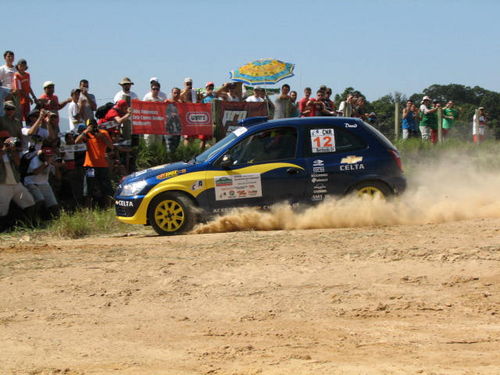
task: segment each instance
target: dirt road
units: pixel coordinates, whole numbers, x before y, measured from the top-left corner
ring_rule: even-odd
[[[477,219],[440,224],[311,230],[203,234],[163,238],[141,234],[67,241],[4,241],[0,246],[0,374],[140,374],[144,375],[191,374],[500,374],[500,219]]]

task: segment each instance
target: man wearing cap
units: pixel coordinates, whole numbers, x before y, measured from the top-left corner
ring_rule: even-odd
[[[42,202],[52,217],[57,216],[59,209],[58,203],[51,186],[49,182],[49,174],[55,174],[59,171],[56,169],[54,160],[55,152],[52,147],[42,147],[31,160],[27,170],[27,174],[24,178],[24,184],[28,189],[37,203]]]
[[[4,110],[5,114],[0,119],[0,130],[8,131],[11,137],[16,137],[21,138],[22,123],[16,115],[16,107],[13,101],[6,101],[4,104]]]
[[[9,223],[9,219],[14,219],[8,216],[10,203],[12,199],[22,210],[34,209],[35,202],[32,196],[26,188],[20,183],[20,176],[18,168],[20,163],[19,154],[15,148],[15,145],[9,140],[9,134],[5,131],[0,131],[0,232],[13,223]]]
[[[196,90],[193,89],[193,82],[192,78],[188,77],[187,76],[184,80],[184,88],[181,92],[181,100],[184,102],[192,103],[196,103],[197,101],[197,95]]]
[[[83,114],[82,107],[78,106],[81,90],[79,89],[72,89],[71,94],[71,98],[72,100],[68,107],[69,129],[71,131],[75,131],[76,126],[84,121],[83,118]]]
[[[123,89],[116,93],[113,100],[115,103],[122,99],[127,101],[130,106],[130,104],[131,100],[138,99],[138,98],[137,94],[131,91],[131,86],[135,84],[128,77],[124,77],[119,83],[119,84],[122,88]]]
[[[260,86],[256,86],[254,89],[253,94],[245,99],[246,102],[264,102],[264,89],[261,87]]]
[[[214,91],[214,82],[209,81],[209,82],[206,83],[205,88],[205,95],[203,96],[202,103],[210,103],[216,99],[218,97],[217,96]]]
[[[81,79],[79,84],[80,94],[78,105],[81,109],[82,121],[85,122],[88,120],[94,119],[94,112],[97,108],[96,98],[93,94],[89,93],[89,81],[85,79]]]
[[[422,140],[428,141],[429,139],[433,143],[437,143],[437,117],[436,112],[440,107],[439,103],[434,107],[432,107],[431,100],[430,96],[424,96],[421,102],[421,105],[419,109],[421,119],[419,124]]]
[[[167,99],[167,95],[165,93],[160,90],[161,86],[159,82],[157,77],[152,77],[150,80],[150,91],[143,97],[143,101],[158,102],[162,102],[166,100]]]
[[[39,99],[43,108],[52,111],[58,111],[63,108],[72,101],[71,97],[60,103],[59,102],[58,97],[54,94],[55,90],[55,86],[54,82],[50,81],[45,81],[43,84],[44,94],[40,95]]]

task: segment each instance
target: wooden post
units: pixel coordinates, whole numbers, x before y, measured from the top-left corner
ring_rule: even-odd
[[[395,105],[394,128],[394,138],[396,142],[399,138],[400,120],[400,113],[399,102],[397,101],[395,101]]]
[[[441,143],[443,142],[442,129],[442,108],[438,108],[437,114],[438,128],[438,142]]]

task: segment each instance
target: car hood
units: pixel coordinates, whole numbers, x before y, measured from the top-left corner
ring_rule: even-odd
[[[162,178],[157,178],[158,181],[173,177],[179,173],[187,173],[199,169],[199,165],[191,163],[181,162],[176,162],[157,166],[147,169],[133,173],[125,177],[122,183],[130,183],[135,182],[141,180],[148,179],[162,175]]]

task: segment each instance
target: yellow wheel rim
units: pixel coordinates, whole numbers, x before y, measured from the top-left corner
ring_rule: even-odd
[[[157,225],[163,230],[169,232],[174,232],[180,229],[185,219],[185,215],[183,207],[176,201],[172,200],[164,200],[157,205],[154,212],[154,218]]]
[[[384,196],[383,192],[379,189],[375,187],[371,186],[367,186],[357,190],[357,194],[359,197],[368,196],[374,197],[377,196],[384,197]]]

